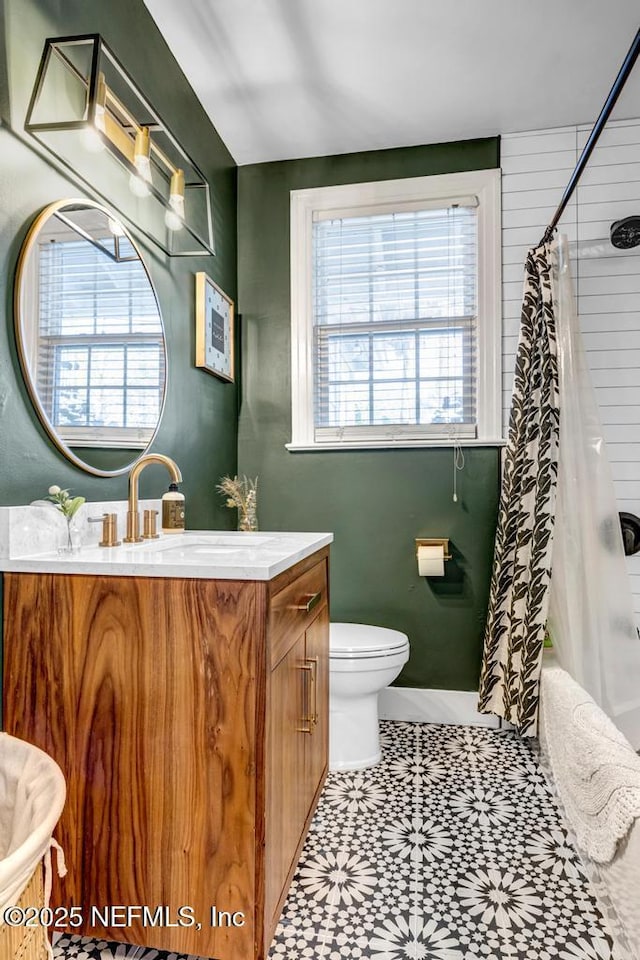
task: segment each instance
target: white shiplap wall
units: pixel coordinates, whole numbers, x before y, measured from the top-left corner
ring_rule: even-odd
[[[640,212],[640,120],[610,122],[603,132],[559,225],[569,238],[580,323],[611,462],[619,509],[640,515],[640,247],[627,251],[616,250],[609,241],[611,222]],[[501,143],[503,227],[503,404],[506,431],[520,315],[524,259],[529,248],[538,244],[555,210],[591,128],[585,125],[502,136]],[[637,618],[640,624],[640,554],[628,559]]]

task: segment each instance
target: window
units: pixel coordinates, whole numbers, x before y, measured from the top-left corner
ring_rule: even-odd
[[[474,442],[500,441],[500,248],[499,171],[480,172],[296,191],[291,195],[292,341],[292,449],[451,443],[454,438]]]
[[[81,445],[85,443],[115,446],[144,446],[153,435],[161,410],[164,385],[164,341],[156,300],[142,263],[126,238],[122,237],[119,245],[120,259],[116,261],[102,251],[98,242],[92,244],[83,239],[51,241],[40,245],[38,258],[39,326],[37,347],[37,386],[46,414],[60,436],[70,443]]]

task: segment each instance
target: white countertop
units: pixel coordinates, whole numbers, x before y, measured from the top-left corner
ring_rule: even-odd
[[[7,572],[72,574],[243,580],[269,580],[333,541],[333,533],[267,532],[249,533],[205,530],[161,535],[159,539],[109,548],[85,545],[76,553],[66,554],[59,551],[35,552],[0,557],[0,569]]]

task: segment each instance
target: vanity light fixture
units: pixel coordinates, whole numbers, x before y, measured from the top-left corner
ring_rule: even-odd
[[[89,189],[103,197],[127,220],[172,257],[214,254],[213,228],[209,185],[199,169],[98,34],[46,40],[24,127]]]

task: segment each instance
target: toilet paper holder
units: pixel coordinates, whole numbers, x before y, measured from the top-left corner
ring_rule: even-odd
[[[443,546],[443,560],[451,560],[452,556],[449,550],[449,538],[415,538],[416,552],[417,557],[420,546]]]

